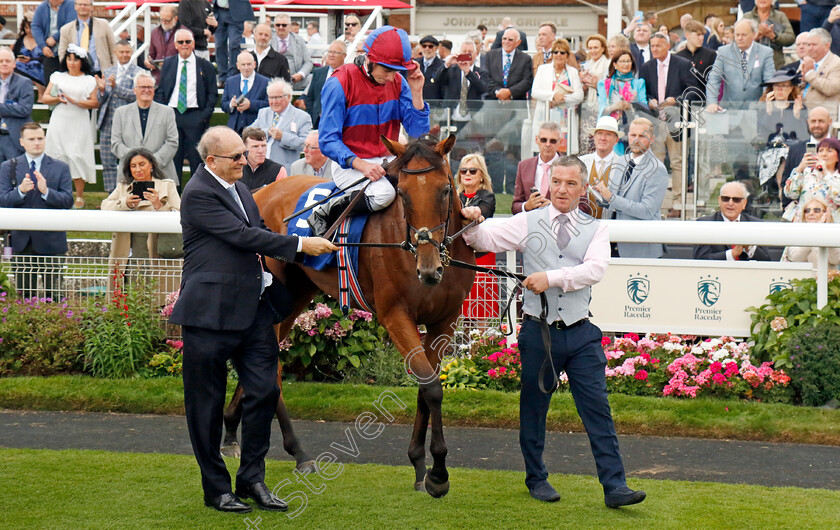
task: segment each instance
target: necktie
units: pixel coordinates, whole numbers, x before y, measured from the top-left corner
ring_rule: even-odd
[[[557,228],[556,239],[558,248],[562,250],[567,247],[570,241],[570,235],[567,227],[569,220],[566,215],[561,214],[556,217]]]
[[[740,63],[742,72],[745,76],[747,73],[747,58],[746,51],[741,51],[741,61]]]
[[[228,193],[230,194],[242,212],[248,222],[250,222],[246,212],[245,211],[244,206],[237,192],[236,191],[235,186],[230,186],[232,187],[227,188]]]
[[[89,28],[87,22],[80,22],[83,26],[82,33],[80,39],[80,47],[86,51],[89,47]]]
[[[459,111],[462,116],[465,116],[467,112],[467,107],[468,85],[467,76],[462,73],[462,77],[460,93],[459,104]]]
[[[540,193],[544,198],[548,198],[548,193],[550,181],[549,174],[550,163],[545,163],[547,164],[542,164],[542,174],[540,184]]]
[[[507,87],[508,84],[509,74],[511,63],[511,59],[512,59],[510,54],[505,54],[505,58],[503,66],[503,87]]]
[[[279,125],[280,117],[279,113],[276,113],[275,111],[274,116],[272,122],[271,127],[275,128]]]
[[[802,97],[804,98],[808,91],[810,87],[810,83],[806,83],[806,84],[802,92]],[[815,73],[817,71],[819,67],[819,63],[815,63],[814,65],[814,69]]]
[[[622,187],[626,185],[629,181],[634,168],[635,168],[636,164],[633,160],[630,160],[622,178],[621,185]]]
[[[178,97],[177,108],[178,112],[183,114],[187,109],[187,61],[182,61],[181,75],[179,85],[179,93]]]
[[[283,54],[287,52],[288,47],[286,42],[285,39],[279,39],[278,49],[278,53]]]
[[[33,179],[35,178],[36,166],[34,160],[30,162],[30,175]]]
[[[662,61],[657,61],[659,70],[658,75],[658,98],[660,103],[664,101],[665,99],[667,76],[665,65]]]
[[[243,87],[241,95],[244,96],[246,95],[249,89],[248,85],[249,81],[248,79],[244,79],[243,82]]]

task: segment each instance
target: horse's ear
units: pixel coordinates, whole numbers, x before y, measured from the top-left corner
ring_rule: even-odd
[[[446,139],[438,143],[435,147],[435,151],[440,155],[444,157],[451,151],[455,144],[456,138],[454,134],[450,134]]]
[[[383,135],[381,135],[380,138],[381,142],[383,143],[390,153],[399,158],[399,157],[403,155],[405,151],[405,146],[400,143],[396,141],[392,141]]]

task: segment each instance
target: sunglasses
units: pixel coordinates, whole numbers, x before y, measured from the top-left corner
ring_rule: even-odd
[[[184,45],[189,44],[193,42],[193,40],[178,40],[177,39],[176,44],[180,45]]]
[[[733,197],[721,195],[720,198],[719,196],[721,202],[732,202],[735,204],[739,204],[745,199],[742,197]]]
[[[567,55],[567,52],[565,51],[555,50],[551,52],[554,55]]]
[[[435,47],[435,45],[426,43],[428,44],[421,44],[422,48],[426,48],[430,49]]]
[[[230,156],[220,155],[211,155],[217,158],[223,158],[232,160],[234,162],[238,161],[243,158],[247,158],[249,151],[246,151],[248,150],[242,152],[235,155]]]
[[[817,207],[815,208],[806,208],[802,211],[806,214],[811,213],[823,213],[825,210],[823,208]]]
[[[462,175],[466,175],[468,173],[471,175],[476,175],[480,169],[476,168],[460,168],[458,172]]]
[[[276,22],[275,27],[286,27],[290,24],[284,23],[277,23]]]
[[[539,138],[539,143],[549,143],[553,145],[558,143],[559,140],[555,138],[544,138],[543,137]]]
[[[351,22],[349,23],[345,23],[345,27],[352,27],[360,25],[358,24],[360,23],[355,23]]]

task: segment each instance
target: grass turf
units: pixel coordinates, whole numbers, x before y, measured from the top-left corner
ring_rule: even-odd
[[[796,406],[710,399],[685,399],[642,397],[612,394],[610,398],[618,432],[622,434],[674,435],[707,438],[726,438],[840,445],[840,411]],[[179,378],[134,379],[120,380],[97,379],[86,376],[0,378],[0,408],[38,410],[59,410],[161,414],[183,414],[183,385]],[[294,418],[307,420],[352,421],[386,389],[394,391],[407,406],[404,411],[389,407],[399,423],[413,424],[417,388],[392,388],[377,386],[315,383],[284,383],[284,395],[287,406]],[[445,425],[518,428],[518,394],[493,391],[447,391],[444,396],[443,409]],[[549,430],[583,432],[570,393],[560,393],[553,398],[547,421]],[[228,394],[233,391],[235,381],[228,384]]]
[[[13,494],[0,512],[0,528],[170,528],[251,528],[245,518],[262,530],[287,526],[302,528],[641,528],[832,528],[840,518],[840,491],[656,480],[631,479],[631,487],[647,491],[648,499],[640,505],[613,511],[605,507],[600,486],[593,477],[553,475],[551,480],[564,497],[558,504],[546,504],[530,499],[524,486],[522,473],[450,468],[450,494],[438,500],[412,490],[413,473],[408,466],[334,464],[330,472],[338,476],[332,480],[308,477],[317,494],[296,481],[291,462],[268,461],[266,475],[269,488],[289,480],[277,493],[291,504],[289,514],[256,510],[246,515],[222,514],[203,506],[197,465],[191,456],[68,450],[63,451],[0,449],[0,476],[15,477]],[[232,476],[238,463],[227,460]]]

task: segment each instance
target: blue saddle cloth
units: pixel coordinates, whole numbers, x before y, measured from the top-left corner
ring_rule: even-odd
[[[324,198],[334,192],[338,188],[333,181],[316,184],[303,194],[296,205],[295,211],[299,211]],[[360,242],[368,214],[353,215],[349,221],[349,227],[346,232],[340,231],[338,240],[343,242],[356,243]],[[333,252],[315,256],[306,255],[303,261],[304,265],[316,270],[323,270],[329,267],[338,267],[337,254]],[[311,229],[307,221],[311,211],[309,211],[291,219],[288,224],[288,234],[303,237],[311,236]],[[358,271],[358,246],[342,247],[345,252],[354,274]]]

